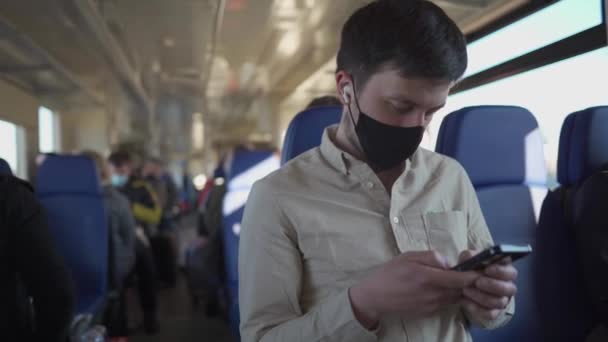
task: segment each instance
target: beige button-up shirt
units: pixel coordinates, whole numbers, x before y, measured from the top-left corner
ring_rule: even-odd
[[[347,290],[378,267],[401,253],[412,251],[437,250],[455,264],[460,252],[467,249],[479,250],[491,246],[493,242],[484,219],[473,187],[463,168],[454,160],[420,148],[407,162],[405,170],[395,183],[390,197],[371,167],[339,149],[332,140],[336,130],[334,125],[325,131],[321,146],[296,158],[271,175],[256,183],[249,197],[242,224],[239,261],[239,294],[242,338],[243,342],[264,341],[296,342],[333,341],[400,341],[445,341],[462,342],[472,340],[467,329],[468,321],[490,329],[505,324],[513,313],[513,301],[497,320],[482,322],[466,316],[458,305],[447,308],[433,316],[416,320],[403,318],[398,315],[382,317],[378,331],[371,332],[362,327],[353,314]]]

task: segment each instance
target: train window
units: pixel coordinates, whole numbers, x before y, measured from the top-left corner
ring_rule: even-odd
[[[3,121],[0,121],[0,134],[3,138],[2,140],[2,144],[0,144],[0,158],[6,160],[11,167],[12,170],[16,170],[18,166],[18,159],[17,136],[17,126],[11,123]]]
[[[2,144],[0,144],[0,157],[8,162],[15,175],[22,178],[27,178],[26,142],[25,134],[25,130],[21,127],[9,122],[4,121],[0,121],[0,137],[2,137]]]
[[[450,96],[446,108],[434,118],[430,129],[431,133],[426,147],[434,147],[439,126],[444,116],[453,111],[466,106],[481,105],[517,105],[529,109],[536,117],[545,139],[545,153],[550,179],[554,180],[556,171],[560,132],[563,121],[568,114],[588,107],[608,104],[605,83],[608,78],[606,71],[608,64],[608,46],[590,52],[507,78]]]
[[[204,137],[204,124],[203,117],[201,113],[193,113],[192,132],[192,145],[195,150],[202,150],[204,147],[205,138]]]
[[[603,13],[601,1],[597,0],[562,0],[529,16],[491,34],[473,42],[468,46],[469,64],[465,77],[475,74],[561,40],[568,37],[601,24],[603,20]]]
[[[60,126],[59,119],[56,113],[45,107],[39,107],[39,151],[43,153],[60,152]]]

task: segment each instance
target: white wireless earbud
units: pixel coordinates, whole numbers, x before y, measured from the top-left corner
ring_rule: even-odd
[[[351,87],[348,85],[343,87],[343,99],[346,104],[349,104],[350,102],[350,92],[349,94]]]

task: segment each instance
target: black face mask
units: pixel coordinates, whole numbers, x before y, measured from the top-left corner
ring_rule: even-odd
[[[361,111],[358,101],[355,94],[355,102],[359,111],[359,118],[356,124],[349,105],[348,108],[358,138],[364,153],[368,161],[373,168],[378,171],[387,170],[396,167],[409,158],[417,149],[422,141],[424,130],[423,126],[409,127],[391,126],[378,121]]]

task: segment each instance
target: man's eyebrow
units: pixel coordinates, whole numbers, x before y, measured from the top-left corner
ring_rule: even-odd
[[[411,105],[416,107],[420,105],[416,102],[404,96],[389,96],[388,99],[392,101],[398,102],[401,104],[407,105]],[[446,105],[446,102],[443,102],[443,103],[430,109],[429,111],[433,111],[438,110],[442,108]]]
[[[430,109],[429,111],[435,111],[440,109],[444,107],[445,107],[446,103],[445,101],[444,103],[441,103],[443,104],[437,106]]]
[[[417,106],[419,105],[414,101],[404,96],[388,96],[387,99],[402,104]]]

